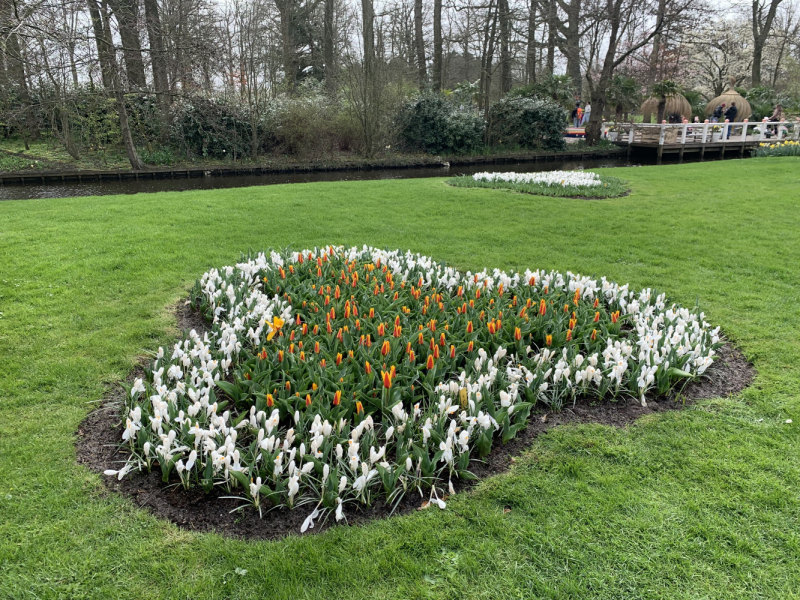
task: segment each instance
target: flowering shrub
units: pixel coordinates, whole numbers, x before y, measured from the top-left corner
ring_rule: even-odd
[[[346,505],[369,504],[379,495],[394,504],[409,490],[429,490],[431,500],[444,509],[439,493],[456,478],[471,478],[469,459],[486,456],[497,441],[506,442],[525,426],[532,407],[539,402],[555,409],[581,395],[610,400],[634,396],[643,402],[648,391],[666,392],[677,380],[699,376],[711,365],[721,337],[700,315],[667,303],[664,296],[648,288],[637,293],[607,280],[545,271],[463,273],[420,255],[364,247],[258,253],[236,265],[207,271],[195,285],[190,298],[209,320],[210,330],[202,335],[194,330],[170,348],[159,348],[151,367],[127,390],[122,439],[131,456],[121,469],[105,471],[121,479],[132,470],[160,469],[165,482],[172,476],[184,486],[221,486],[256,506],[310,506],[303,531],[320,518],[344,519]]]
[[[586,186],[597,186],[602,185],[600,176],[594,172],[582,171],[552,171],[537,173],[517,173],[513,172],[503,173],[491,173],[487,172],[477,173],[472,176],[474,180],[490,182],[498,181],[527,184],[536,183],[549,186],[575,187]]]
[[[448,180],[450,184],[459,187],[505,188],[521,192],[539,195],[569,197],[604,198],[622,196],[628,192],[628,188],[620,179],[586,171],[552,171],[539,173],[491,172],[476,173],[470,177],[458,177]]]
[[[761,143],[757,148],[752,151],[752,155],[758,157],[791,156],[800,156],[800,142],[796,141],[782,141],[784,142],[766,143]]]

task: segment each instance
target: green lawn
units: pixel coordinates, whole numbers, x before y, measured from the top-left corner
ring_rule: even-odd
[[[351,598],[665,598],[800,598],[800,158],[784,158],[613,170],[632,185],[629,197],[592,202],[538,197],[498,190],[453,188],[439,179],[327,183],[209,191],[0,203],[0,598]],[[601,275],[639,287],[654,286],[685,306],[699,299],[707,314],[754,362],[760,372],[753,386],[736,397],[705,401],[684,411],[654,415],[624,430],[590,425],[563,427],[541,437],[510,471],[450,500],[447,511],[430,510],[357,528],[338,527],[321,535],[257,543],[183,531],[106,492],[100,477],[75,464],[74,432],[110,384],[124,378],[140,355],[177,335],[170,307],[206,268],[234,262],[245,250],[331,243],[411,248],[466,269],[548,267]]]

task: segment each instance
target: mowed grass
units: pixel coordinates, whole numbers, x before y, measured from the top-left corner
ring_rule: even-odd
[[[318,598],[322,599],[439,598],[749,598],[786,599],[800,596],[800,159],[784,158],[613,170],[633,188],[630,196],[598,202],[538,197],[498,190],[453,188],[440,179],[326,183],[193,192],[0,203],[0,598]],[[465,269],[546,267],[592,274],[666,291],[673,300],[693,307],[695,300],[756,365],[759,374],[753,386],[737,396],[700,402],[684,411],[650,416],[623,430],[597,425],[565,426],[540,437],[510,471],[450,500],[446,511],[433,509],[356,528],[337,527],[321,535],[288,538],[278,542],[249,542],[184,531],[106,491],[100,477],[75,463],[75,431],[109,386],[127,376],[138,357],[177,335],[171,307],[206,268],[235,262],[243,250],[292,245],[298,248],[328,243],[367,244],[420,251]]]

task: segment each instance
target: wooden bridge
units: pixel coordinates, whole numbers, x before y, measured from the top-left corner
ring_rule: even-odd
[[[700,161],[710,152],[722,159],[727,154],[736,153],[743,157],[745,152],[762,144],[788,140],[800,140],[800,119],[793,121],[770,122],[766,120],[759,122],[710,123],[652,124],[627,123],[621,124],[603,123],[603,136],[620,147],[627,148],[627,155],[629,159],[632,151],[644,149],[656,150],[657,162],[661,163],[663,154],[677,154],[681,162],[686,153],[699,153]]]

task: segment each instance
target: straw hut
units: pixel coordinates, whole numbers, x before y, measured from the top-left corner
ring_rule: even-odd
[[[734,89],[733,81],[731,82],[728,89],[719,96],[709,101],[705,110],[706,115],[711,115],[716,107],[725,102],[726,108],[730,106],[732,102],[736,102],[737,112],[736,121],[741,122],[751,116],[752,112],[749,102]]]
[[[692,107],[686,98],[680,94],[667,96],[664,114],[664,119],[669,121],[669,115],[674,115],[678,114],[683,118],[691,120],[692,114]],[[652,119],[657,119],[658,113],[658,105],[661,99],[657,97],[650,97],[644,101],[641,107],[641,111],[643,116],[643,122],[650,123]]]

